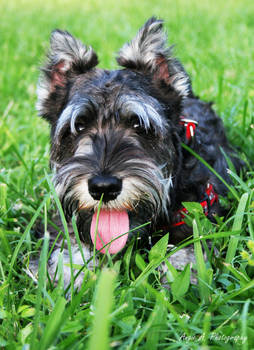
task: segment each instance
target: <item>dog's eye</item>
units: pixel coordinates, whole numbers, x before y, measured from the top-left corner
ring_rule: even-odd
[[[134,129],[139,129],[141,127],[139,123],[134,123],[133,126]]]
[[[147,127],[145,126],[137,115],[133,115],[129,118],[128,122],[128,126],[132,128],[138,135],[153,135],[153,133],[154,129],[151,126]]]
[[[76,123],[75,128],[77,133],[81,132],[85,129],[85,125],[86,124],[80,122]]]
[[[128,118],[128,126],[132,128],[136,131],[140,131],[143,130],[143,126],[141,125],[139,117],[136,115],[132,115],[132,116]]]
[[[80,133],[86,129],[88,125],[89,121],[89,119],[84,116],[79,116],[75,123],[75,129],[76,133]]]
[[[76,121],[75,122],[75,131],[76,133],[80,133],[89,128],[92,124],[94,120],[94,116],[91,114],[87,113],[86,115],[79,115]]]

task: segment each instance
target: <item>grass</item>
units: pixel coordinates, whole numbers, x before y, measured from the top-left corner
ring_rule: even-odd
[[[50,31],[55,28],[67,29],[86,43],[91,45],[99,52],[100,65],[111,69],[116,67],[114,54],[136,31],[149,16],[156,15],[165,19],[170,42],[176,44],[175,51],[192,78],[194,90],[202,99],[214,101],[217,112],[222,116],[232,143],[241,149],[241,156],[248,164],[254,161],[254,113],[253,109],[254,85],[253,17],[254,13],[253,1],[229,0],[225,2],[214,0],[145,1],[138,0],[117,2],[112,0],[99,1],[50,1],[37,2],[12,0],[1,4],[0,41],[0,114],[0,241],[0,347],[8,349],[105,349],[109,347],[120,349],[254,349],[254,268],[254,230],[253,207],[254,173],[250,165],[245,182],[232,173],[234,184],[227,199],[221,199],[226,204],[230,203],[232,208],[228,219],[218,218],[217,225],[211,224],[203,215],[198,205],[188,204],[193,220],[194,236],[193,240],[197,263],[198,284],[190,283],[190,265],[181,272],[175,270],[166,260],[173,252],[167,249],[167,236],[158,242],[147,254],[135,250],[133,241],[121,259],[105,262],[105,269],[97,268],[90,272],[83,266],[84,280],[81,290],[75,294],[74,287],[75,269],[70,288],[71,299],[67,301],[61,280],[55,288],[47,280],[46,264],[49,251],[47,233],[44,240],[35,241],[33,237],[33,224],[39,218],[44,218],[46,223],[50,221],[49,212],[58,204],[48,176],[49,144],[48,140],[49,130],[45,122],[36,117],[35,105],[38,70],[48,43]],[[25,274],[31,254],[35,253],[41,251],[38,282]],[[212,247],[218,250],[217,256],[208,252],[208,260],[204,259],[202,246],[206,249],[206,239],[212,240]],[[162,273],[157,268],[165,260],[169,270],[165,277],[170,288],[165,288],[161,281]],[[68,240],[68,228],[65,234]]]

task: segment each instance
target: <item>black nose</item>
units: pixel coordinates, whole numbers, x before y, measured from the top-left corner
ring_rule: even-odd
[[[100,200],[100,199],[103,193],[103,201],[106,202],[116,199],[119,194],[121,193],[122,187],[122,180],[116,177],[112,176],[100,175],[102,176],[96,176],[88,180],[88,187],[90,195],[96,200]]]

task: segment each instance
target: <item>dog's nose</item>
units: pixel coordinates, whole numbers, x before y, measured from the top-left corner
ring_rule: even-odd
[[[122,187],[122,180],[116,177],[112,176],[109,176],[104,175],[100,176],[96,176],[88,180],[88,187],[90,195],[96,200],[100,200],[100,199],[103,193],[103,201],[106,202],[116,199],[119,194],[121,193]]]

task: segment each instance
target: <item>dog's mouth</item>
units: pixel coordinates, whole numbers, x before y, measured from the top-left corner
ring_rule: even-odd
[[[115,254],[122,250],[127,242],[128,234],[130,228],[129,217],[127,211],[121,211],[113,209],[101,209],[98,216],[98,211],[95,211],[92,218],[90,230],[90,234],[93,244],[95,244],[96,249],[105,254],[107,251],[111,254]],[[98,219],[98,224],[96,223]]]

